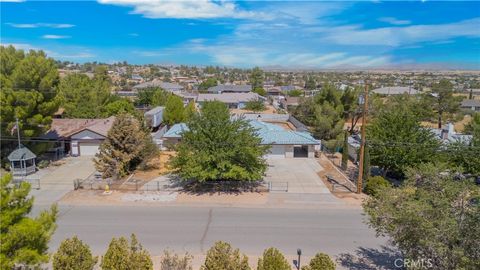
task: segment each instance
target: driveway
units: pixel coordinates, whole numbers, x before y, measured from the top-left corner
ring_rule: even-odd
[[[329,191],[317,174],[317,172],[324,170],[317,161],[316,159],[304,158],[286,158],[284,159],[267,159],[269,167],[266,174],[265,181],[271,182],[273,191],[280,191],[285,188],[288,182],[288,193],[302,193],[325,194],[329,194]]]
[[[70,157],[62,159],[65,163],[59,166],[51,166],[48,168],[40,170],[36,173],[27,177],[31,179],[40,179],[40,189],[33,189],[33,185],[30,193],[35,199],[35,205],[42,206],[48,206],[58,201],[67,193],[73,189],[73,181],[76,179],[83,179],[95,172],[94,164],[91,156],[86,156],[84,157]]]

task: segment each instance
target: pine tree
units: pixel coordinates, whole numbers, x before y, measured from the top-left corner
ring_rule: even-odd
[[[117,116],[112,127],[108,133],[107,138],[100,146],[100,152],[96,155],[95,162],[97,170],[103,174],[103,177],[112,177],[116,179],[122,177],[131,171],[135,169],[136,166],[142,162],[145,157],[144,150],[150,145],[151,137],[143,129],[140,122],[134,117],[128,114],[122,114]]]
[[[123,237],[117,239],[113,238],[109,245],[108,250],[102,258],[101,265],[100,265],[103,270],[149,270],[153,269],[153,263],[150,256],[149,252],[143,248],[136,238],[136,236],[132,233],[130,244],[127,239]]]
[[[184,111],[184,121],[188,121],[197,113],[196,109],[195,102],[191,101],[185,108]]]
[[[201,268],[201,270],[250,270],[248,263],[248,258],[244,255],[240,254],[239,249],[235,249],[229,244],[225,242],[218,241],[207,251],[207,255],[204,264]]]
[[[348,150],[348,137],[349,135],[347,130],[345,130],[344,135],[344,137],[342,149],[342,161],[341,166],[342,170],[346,171],[348,166],[349,155]]]
[[[53,257],[53,270],[92,270],[97,262],[98,258],[93,256],[90,249],[88,245],[84,243],[79,239],[75,235],[73,238],[67,239],[62,242],[59,248]]]
[[[24,182],[17,186],[10,183],[12,178],[10,174],[6,174],[0,178],[0,196],[1,200],[0,225],[0,269],[12,269],[15,265],[29,267],[35,266],[48,261],[48,243],[56,227],[57,210],[56,205],[52,206],[50,211],[42,211],[38,217],[34,218],[27,217],[32,208],[33,202],[33,198],[28,196],[30,189],[30,185]]]
[[[169,250],[165,250],[163,256],[161,260],[161,270],[193,270],[192,266],[191,265],[191,261],[194,257],[187,253],[183,256],[181,257],[176,254],[172,254]]]
[[[321,253],[317,253],[314,258],[311,259],[310,263],[306,266],[302,267],[302,270],[335,270],[336,267],[335,264],[327,254]]]
[[[264,257],[259,258],[258,263],[257,270],[291,270],[291,266],[290,265],[283,255],[278,249],[274,248],[269,248],[264,251],[263,256]]]

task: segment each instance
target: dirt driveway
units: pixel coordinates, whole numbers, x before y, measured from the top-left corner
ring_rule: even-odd
[[[304,158],[288,158],[282,159],[267,159],[269,166],[266,174],[265,181],[272,183],[272,188],[279,191],[288,184],[288,193],[313,193],[315,194],[330,193],[328,189],[319,177],[317,173],[323,169],[317,161],[316,159]]]

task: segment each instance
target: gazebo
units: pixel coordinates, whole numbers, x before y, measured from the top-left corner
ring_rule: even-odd
[[[11,164],[11,171],[13,176],[25,176],[30,174],[35,173],[36,169],[35,158],[36,160],[36,155],[27,148],[21,145],[21,146],[9,154],[8,159]]]

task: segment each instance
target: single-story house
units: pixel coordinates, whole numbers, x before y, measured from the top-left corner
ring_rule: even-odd
[[[475,111],[480,111],[480,100],[470,99],[466,99],[461,102],[461,108],[464,109]]]
[[[280,105],[283,109],[288,110],[299,105],[301,97],[285,97],[285,98],[280,100]]]
[[[57,142],[64,153],[69,153],[73,156],[92,156],[99,152],[99,145],[106,139],[108,132],[111,128],[115,120],[114,116],[104,119],[53,119],[52,121],[50,130],[42,137]]]
[[[421,93],[421,92],[411,87],[394,86],[392,87],[383,87],[372,90],[372,92],[381,95],[388,95],[386,96],[393,95],[400,95],[404,94],[415,95]]]
[[[226,93],[247,93],[252,91],[252,86],[250,85],[229,85],[221,84],[223,85],[219,85],[208,88],[208,93],[213,93],[217,94]]]
[[[176,93],[174,92],[179,92],[184,90],[184,87],[178,84],[174,83],[165,82],[157,80],[154,80],[146,82],[133,86],[132,89],[137,91],[142,89],[154,87],[158,87],[163,89],[169,92]]]
[[[184,92],[175,92],[174,94],[179,97],[182,98],[183,103],[185,106],[189,104],[191,101],[196,102],[198,95],[199,94],[187,92],[183,91]]]
[[[320,141],[316,140],[307,132],[303,132],[283,129],[281,126],[270,123],[254,120],[249,120],[249,123],[257,130],[257,134],[261,139],[261,145],[270,145],[271,147],[268,154],[266,154],[265,158],[314,158],[315,150],[320,145]],[[173,125],[163,136],[164,144],[174,145],[180,141],[182,137],[182,133],[189,128],[183,123]]]
[[[265,101],[266,99],[256,93],[250,92],[246,93],[233,93],[211,94],[198,94],[197,101],[201,107],[203,102],[208,101],[212,101],[216,100],[226,104],[231,109],[241,109],[245,108],[247,102],[252,101],[260,100]]]

